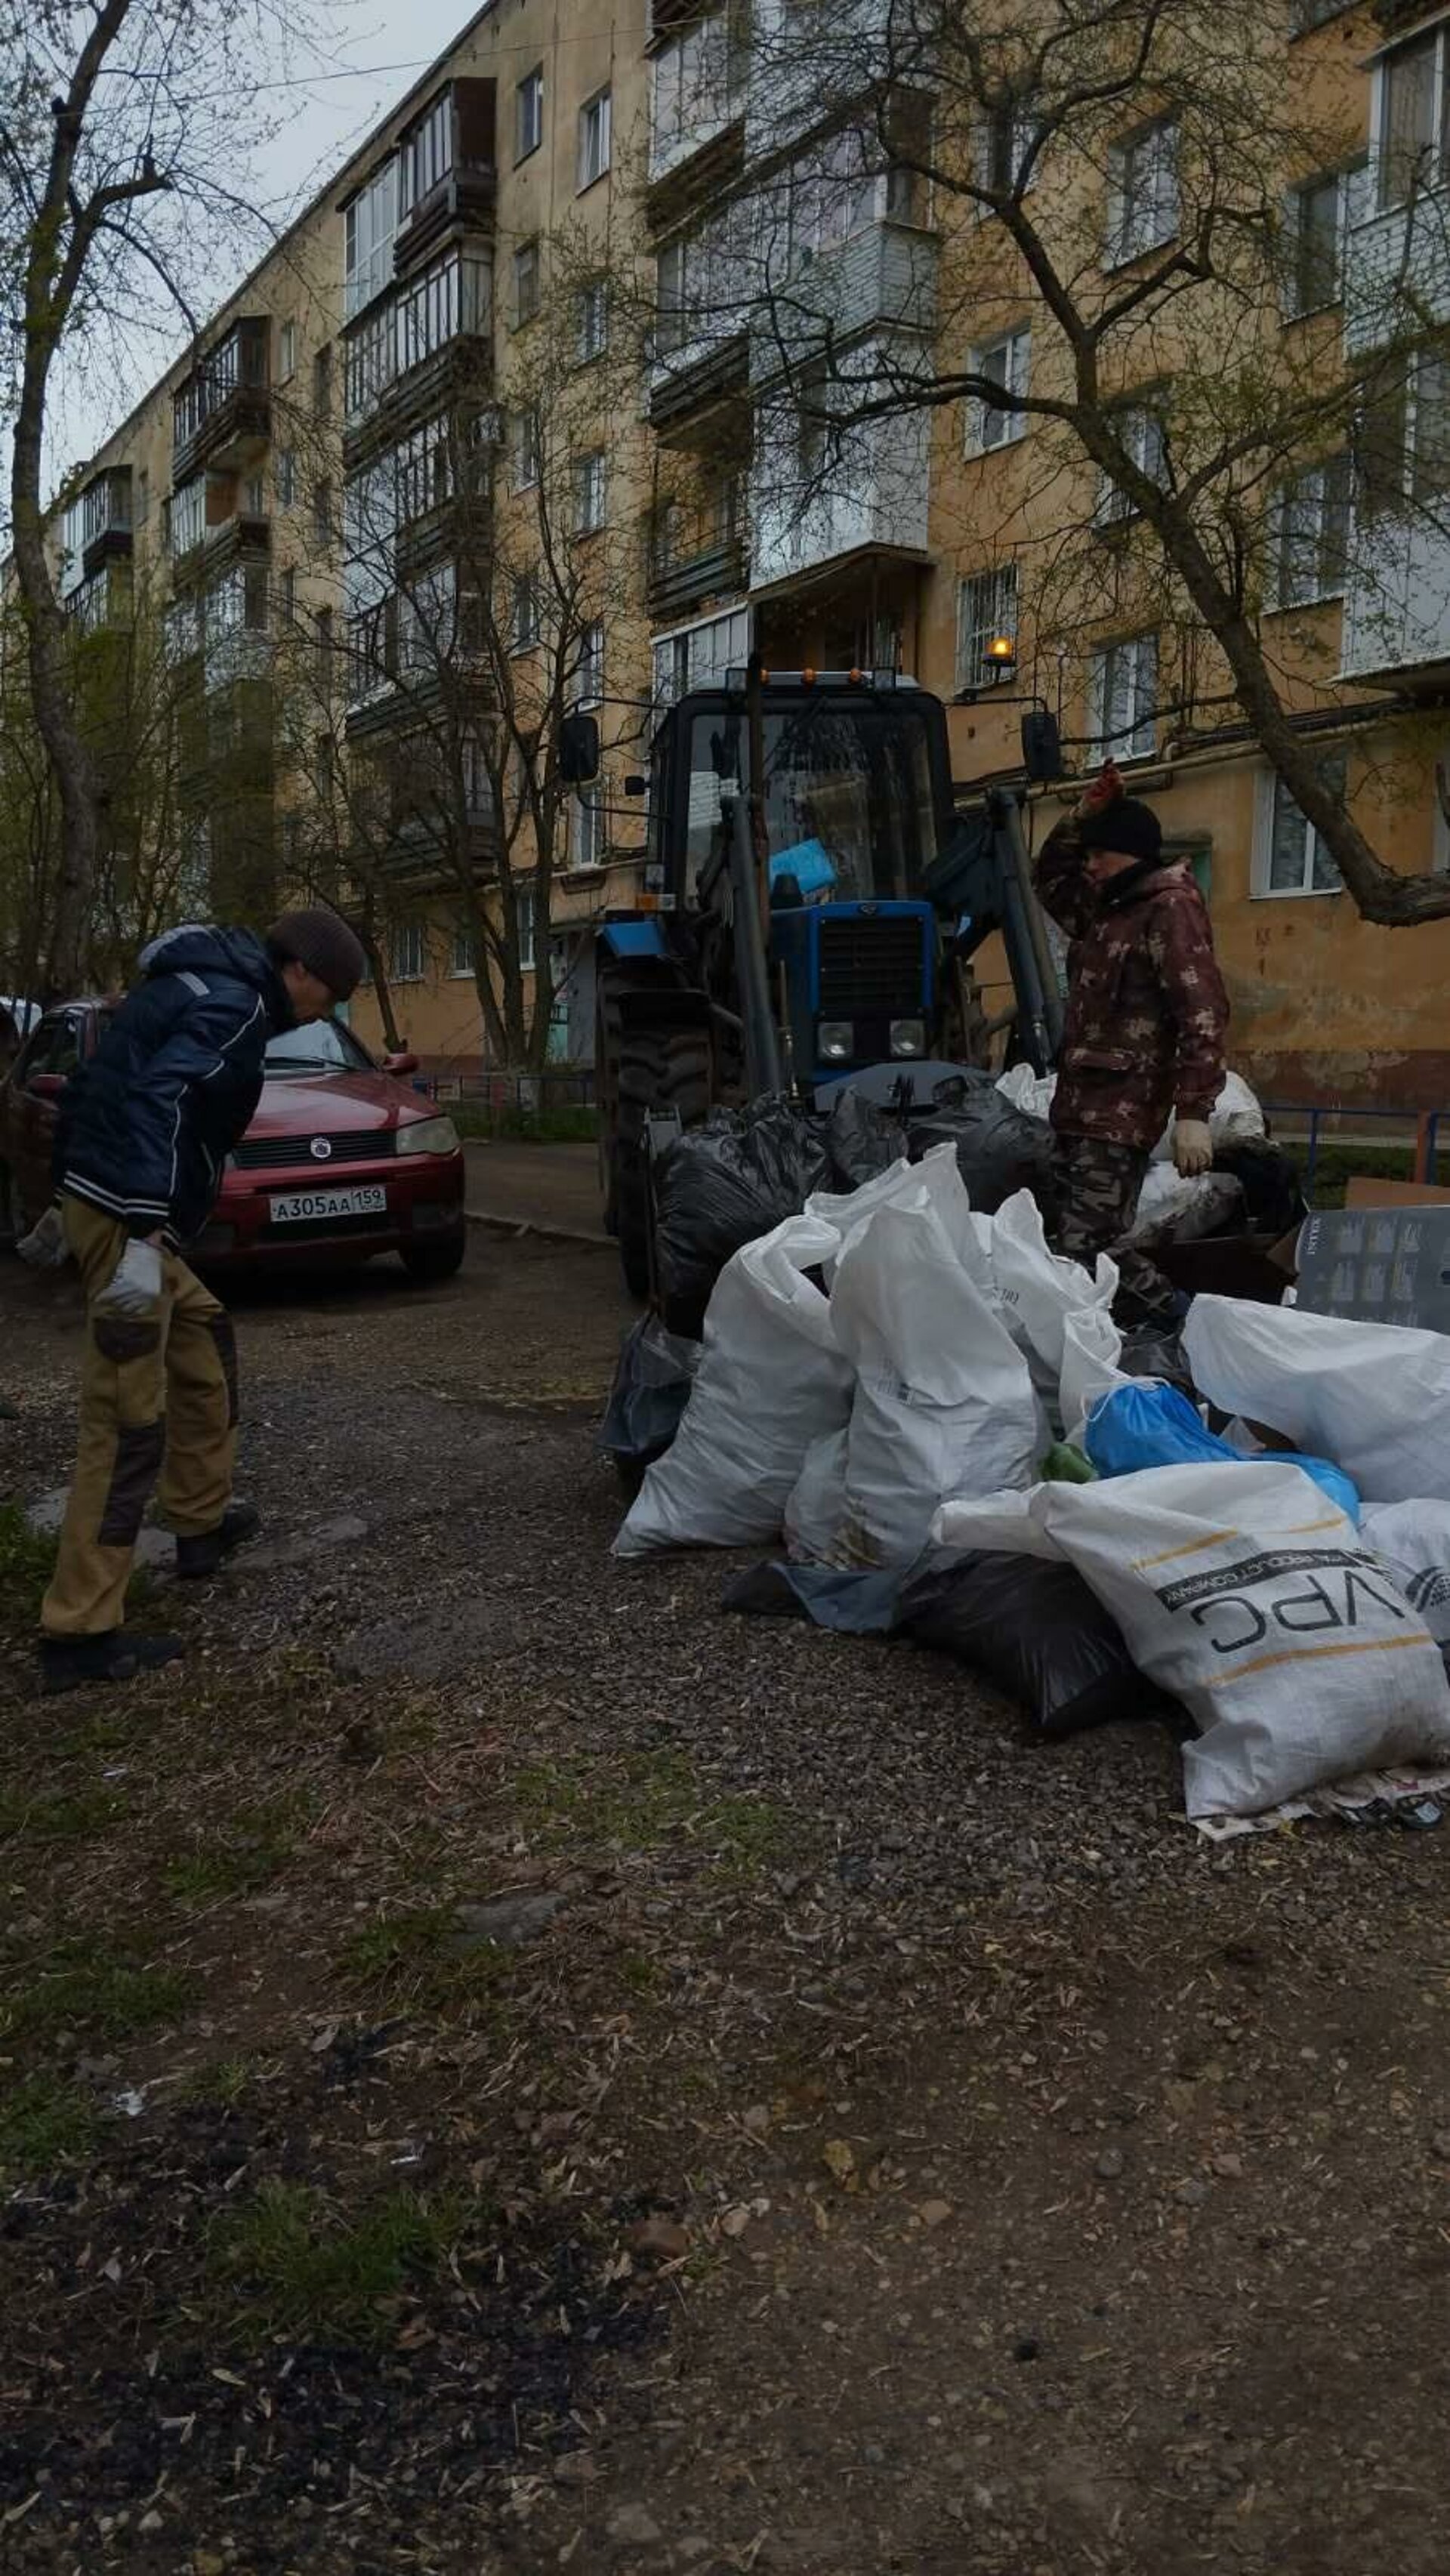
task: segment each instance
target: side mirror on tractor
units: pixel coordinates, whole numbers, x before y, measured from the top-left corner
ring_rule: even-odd
[[[1022,717],[1020,729],[1023,760],[1028,780],[1032,784],[1052,783],[1064,775],[1060,730],[1056,717],[1044,707],[1031,710]]]
[[[567,786],[587,785],[595,780],[599,774],[600,740],[598,721],[593,715],[575,711],[561,719],[558,736],[558,760],[560,776]]]

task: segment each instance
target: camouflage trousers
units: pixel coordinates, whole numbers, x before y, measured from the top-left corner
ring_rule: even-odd
[[[1120,1267],[1120,1287],[1114,1315],[1125,1327],[1147,1322],[1166,1331],[1177,1327],[1182,1302],[1164,1275],[1144,1252],[1124,1246],[1122,1239],[1132,1227],[1151,1155],[1144,1149],[1094,1137],[1053,1135],[1052,1177],[1059,1210],[1053,1248],[1091,1270],[1099,1252],[1109,1252]]]

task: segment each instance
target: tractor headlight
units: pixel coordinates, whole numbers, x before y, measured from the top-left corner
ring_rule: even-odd
[[[817,1041],[821,1059],[828,1062],[846,1062],[854,1054],[854,1025],[847,1021],[823,1021],[818,1024]]]
[[[924,1057],[926,1049],[925,1022],[917,1017],[891,1020],[889,1033],[890,1051],[893,1058]]]
[[[402,1123],[397,1132],[397,1151],[400,1156],[423,1154],[443,1155],[456,1152],[459,1142],[457,1130],[450,1116],[438,1116]]]

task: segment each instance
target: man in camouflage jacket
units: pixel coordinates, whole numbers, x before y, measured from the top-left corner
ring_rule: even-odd
[[[1207,908],[1187,864],[1163,860],[1160,824],[1150,808],[1125,796],[1112,763],[1050,835],[1037,862],[1036,883],[1043,905],[1071,938],[1066,1016],[1052,1117],[1061,1252],[1088,1263],[1130,1231],[1153,1146],[1175,1112],[1174,1160],[1184,1176],[1209,1170],[1213,1159],[1208,1118],[1224,1082],[1228,1002],[1214,953]],[[1160,1273],[1141,1255],[1118,1253],[1124,1291],[1154,1320],[1170,1321],[1174,1302]]]

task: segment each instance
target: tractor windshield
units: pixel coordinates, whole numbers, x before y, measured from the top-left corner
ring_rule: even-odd
[[[932,772],[925,724],[918,710],[885,697],[831,697],[824,694],[795,697],[787,708],[767,705],[764,716],[766,822],[773,873],[795,877],[805,897],[843,902],[919,896],[924,873],[937,854]],[[719,845],[723,795],[732,795],[744,752],[744,716],[732,721],[721,711],[696,713],[691,724],[686,883],[691,898],[701,868]]]

